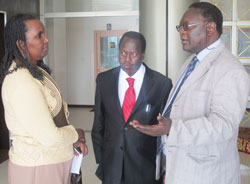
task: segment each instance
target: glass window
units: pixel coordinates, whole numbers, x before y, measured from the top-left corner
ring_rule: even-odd
[[[207,2],[209,2],[213,4],[218,7],[221,11],[223,15],[223,20],[226,21],[231,21],[232,19],[232,6],[233,0],[215,0],[217,1],[211,0],[207,0]]]
[[[239,58],[243,58],[250,59],[250,26],[245,27],[245,26],[243,27],[238,27],[238,48],[237,55]]]
[[[246,70],[247,71],[249,76],[250,76],[250,64],[244,64],[244,66]]]
[[[250,4],[249,0],[247,3],[246,0],[238,0],[238,19],[241,20],[250,20]]]
[[[231,49],[231,43],[232,35],[232,31],[231,27],[223,27],[223,34],[221,35],[221,39],[222,41],[226,46],[230,51]]]
[[[121,37],[121,36],[116,37],[114,36],[110,37],[101,37],[100,43],[101,51],[101,68],[113,68],[117,66],[119,66],[119,44]]]

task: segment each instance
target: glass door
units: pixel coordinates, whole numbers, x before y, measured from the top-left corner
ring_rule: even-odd
[[[119,43],[122,36],[128,30],[96,30],[98,31],[94,31],[94,39],[95,65],[95,79],[98,74],[98,73],[103,72],[115,67],[119,66]]]

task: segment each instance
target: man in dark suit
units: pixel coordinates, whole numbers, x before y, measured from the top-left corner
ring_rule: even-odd
[[[144,58],[146,43],[144,36],[139,33],[130,31],[124,34],[119,45],[119,58],[120,66],[106,72],[100,73],[97,77],[96,81],[95,114],[92,132],[92,138],[96,161],[99,166],[95,174],[102,180],[103,184],[152,184],[156,183],[155,178],[156,141],[156,137],[152,137],[139,132],[127,123],[128,122],[135,119],[147,125],[157,124],[157,116],[165,104],[172,86],[171,80],[159,73],[148,68],[142,61]],[[132,79],[134,84],[130,87],[128,78]],[[133,90],[132,94],[128,95],[130,90]],[[133,108],[125,109],[130,106]]]

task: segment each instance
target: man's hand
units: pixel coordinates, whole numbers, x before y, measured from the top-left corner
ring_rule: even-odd
[[[159,136],[168,134],[170,130],[172,121],[170,120],[172,119],[162,117],[160,114],[158,117],[157,115],[157,121],[158,119],[159,123],[155,125],[144,125],[139,122],[140,121],[135,120],[131,121],[130,124],[132,126],[139,131],[145,134],[152,136]]]

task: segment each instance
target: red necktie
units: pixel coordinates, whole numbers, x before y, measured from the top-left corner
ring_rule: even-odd
[[[131,113],[135,103],[135,91],[133,87],[134,83],[134,79],[132,78],[128,78],[126,79],[128,82],[129,86],[125,94],[125,95],[122,107],[123,114],[125,122],[127,122],[128,119]]]

